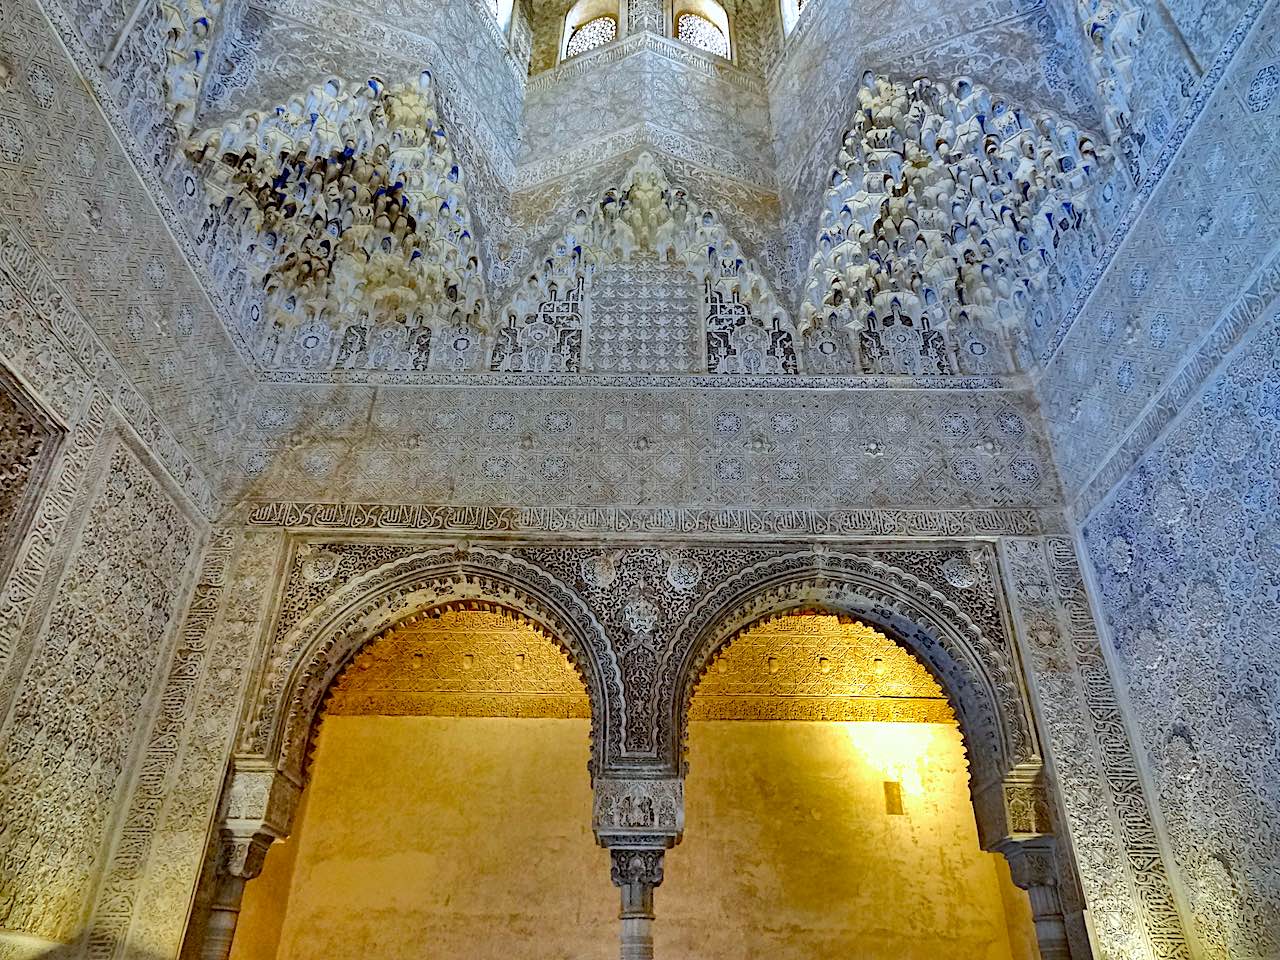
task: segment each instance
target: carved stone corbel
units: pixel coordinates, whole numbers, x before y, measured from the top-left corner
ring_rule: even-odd
[[[636,778],[599,777],[594,786],[593,829],[599,842],[605,846],[646,845],[671,846],[680,841],[684,826],[684,808],[683,781],[678,777]]]
[[[993,851],[1006,840],[1030,838],[1053,834],[1053,828],[1047,791],[1044,781],[1042,768],[1037,765],[1018,767],[1001,779],[974,789],[973,793],[978,830],[983,849]]]
[[[299,787],[265,761],[257,758],[237,758],[228,788],[224,817],[220,829],[220,843],[216,881],[201,954],[202,960],[226,960],[230,955],[246,882],[260,875],[270,844],[286,835],[300,794]]]

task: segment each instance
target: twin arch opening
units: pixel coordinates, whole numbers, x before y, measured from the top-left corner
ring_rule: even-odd
[[[597,798],[596,837],[614,851],[615,882],[626,890],[639,884],[651,892],[637,909],[652,911],[652,889],[661,879],[661,850],[677,841],[683,826],[684,754],[693,692],[711,664],[729,660],[735,641],[773,628],[800,614],[875,638],[917,667],[916,679],[928,683],[934,710],[947,690],[974,759],[973,796],[984,847],[993,850],[992,831],[1008,836],[1006,776],[991,781],[1027,743],[1009,734],[1028,718],[1002,716],[1010,701],[998,694],[1004,680],[981,659],[982,632],[945,596],[898,570],[855,555],[788,554],[772,558],[709,590],[672,629],[673,642],[654,657],[659,677],[648,689],[670,709],[653,711],[652,757],[629,756],[625,727],[645,711],[628,712],[625,693],[637,689],[606,628],[615,626],[572,586],[530,563],[509,555],[481,549],[464,552],[434,551],[390,563],[339,590],[295,628],[297,654],[281,690],[280,708],[264,704],[255,721],[271,767],[298,788],[306,777],[306,753],[326,701],[331,714],[358,714],[372,706],[370,689],[354,681],[413,655],[404,639],[450,617],[523,625],[524,641],[536,633],[551,658],[508,644],[496,646],[511,673],[530,668],[538,689],[522,693],[540,698],[515,708],[515,714],[591,719],[590,768]],[[609,794],[620,804],[634,799],[615,787],[632,782],[678,785],[668,799],[679,809],[667,824],[655,812],[649,836],[599,829],[600,796]],[[415,706],[400,692],[400,712],[438,713],[440,697],[451,698],[450,716],[480,716],[493,708],[475,706],[486,691],[473,682],[492,679],[472,653],[455,643],[450,690],[433,692]],[[276,836],[288,833],[291,810],[273,827]],[[1000,794],[1000,810],[991,821],[990,788]],[[625,875],[638,862],[647,873],[637,881]],[[949,689],[957,676],[964,682],[958,694]]]

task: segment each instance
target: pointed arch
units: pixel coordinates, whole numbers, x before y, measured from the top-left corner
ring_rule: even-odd
[[[729,60],[733,59],[733,38],[730,19],[724,6],[717,0],[669,0],[670,5],[672,35],[682,42],[706,52]]]
[[[540,568],[509,555],[485,549],[473,549],[463,553],[450,549],[423,551],[384,564],[343,585],[288,632],[280,647],[297,651],[289,668],[261,692],[252,721],[247,725],[242,741],[294,784],[302,783],[309,744],[327,690],[344,667],[362,648],[394,627],[435,610],[472,609],[501,611],[523,622],[561,646],[581,675],[591,707],[591,771],[597,770],[609,727],[620,721],[612,715],[620,701],[621,675],[602,627],[575,591]]]
[[[934,675],[953,706],[972,764],[970,787],[985,842],[994,842],[1005,835],[1003,802],[1008,784],[1033,780],[1042,768],[1042,757],[1016,655],[1007,638],[989,635],[942,592],[918,577],[884,562],[853,554],[803,551],[770,558],[744,570],[711,591],[685,618],[678,631],[678,659],[666,669],[658,703],[666,703],[671,714],[659,718],[658,743],[678,769],[682,767],[690,703],[697,683],[721,649],[758,624],[798,611],[818,611],[854,619],[877,629],[912,653]]]
[[[611,42],[619,37],[621,20],[618,0],[577,0],[564,15],[558,61],[565,61]]]

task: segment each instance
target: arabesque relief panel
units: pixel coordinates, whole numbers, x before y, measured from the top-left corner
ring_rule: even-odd
[[[1100,607],[1107,619],[1118,672],[1124,680],[1174,856],[1208,955],[1258,960],[1280,952],[1280,840],[1273,815],[1280,806],[1280,762],[1274,749],[1280,680],[1274,656],[1275,625],[1280,614],[1280,479],[1274,467],[1280,457],[1280,304],[1274,296],[1258,327],[1086,523],[1083,542],[1097,573]]]
[[[76,926],[98,882],[114,813],[134,769],[136,745],[187,595],[189,573],[201,547],[201,528],[121,437],[112,437],[99,458],[101,474],[85,511],[86,518],[4,728],[0,805],[7,810],[2,857],[14,872],[0,905],[5,928],[66,943],[82,933]]]

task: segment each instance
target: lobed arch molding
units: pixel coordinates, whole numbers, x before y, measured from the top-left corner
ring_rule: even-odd
[[[306,778],[307,757],[326,693],[335,679],[364,647],[396,627],[437,611],[476,609],[502,612],[523,622],[558,645],[567,654],[585,684],[591,709],[591,749],[589,769],[594,777],[616,706],[621,701],[621,676],[599,621],[571,588],[545,571],[510,555],[480,548],[463,551],[448,549],[428,551],[392,561],[349,581],[292,630],[283,647],[299,649],[274,708],[263,703],[264,715],[274,714],[263,760],[299,788]]]
[[[671,708],[659,737],[679,776],[684,777],[689,708],[699,680],[733,640],[762,623],[793,613],[819,611],[871,625],[911,652],[938,681],[955,711],[970,762],[970,790],[984,847],[990,848],[1011,835],[1047,833],[1042,760],[1030,707],[1012,650],[1003,649],[941,591],[914,575],[883,562],[851,554],[802,552],[769,559],[746,569],[710,592],[682,623],[677,649],[682,651],[664,695]]]
[[[437,609],[501,610],[528,623],[561,646],[581,673],[592,710],[590,764],[595,796],[592,823],[597,842],[610,849],[612,881],[621,889],[624,956],[630,943],[652,943],[653,889],[662,882],[664,851],[680,841],[684,827],[684,749],[690,704],[697,682],[722,649],[754,625],[792,612],[819,610],[872,625],[913,653],[936,678],[953,706],[970,759],[970,787],[981,846],[1008,859],[1015,884],[1029,891],[1043,956],[1069,957],[1043,762],[1011,635],[1000,613],[968,615],[963,603],[918,576],[874,557],[817,548],[774,555],[727,574],[659,636],[644,640],[653,654],[641,676],[623,671],[599,617],[572,587],[535,564],[500,551],[463,546],[419,551],[384,564],[343,584],[284,636],[275,653],[293,664],[273,683],[265,683],[257,714],[244,731],[253,752],[236,754],[223,799],[211,895],[201,937],[203,958],[224,960],[229,954],[245,882],[259,874],[270,844],[288,834],[306,772],[308,747],[329,685],[363,647],[399,624]],[[625,750],[624,722],[642,717],[654,748],[641,757]]]

